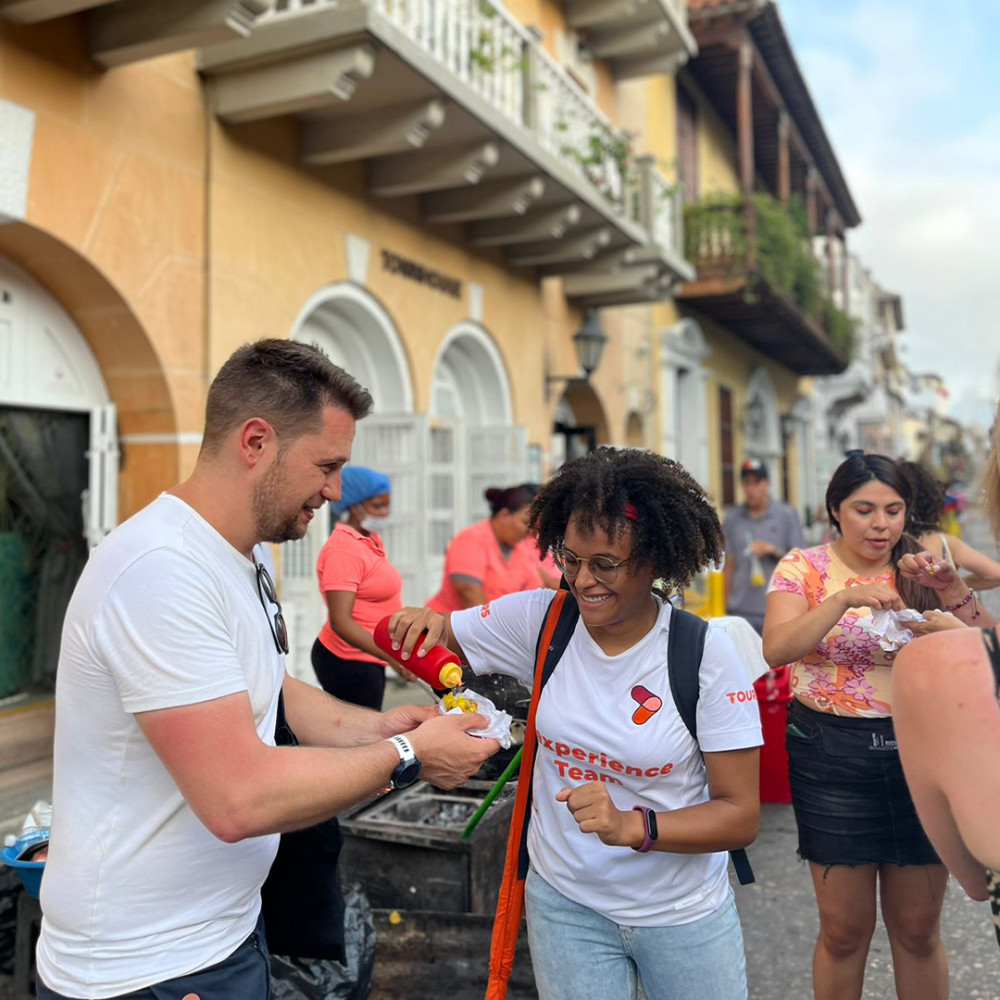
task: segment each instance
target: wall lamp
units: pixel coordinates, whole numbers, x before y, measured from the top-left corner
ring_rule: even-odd
[[[608,337],[600,325],[597,308],[587,308],[584,315],[583,323],[573,336],[579,369],[582,373],[582,380],[586,382],[599,365]],[[579,374],[572,375],[545,375],[546,402],[549,400],[552,382],[570,383],[581,379]]]

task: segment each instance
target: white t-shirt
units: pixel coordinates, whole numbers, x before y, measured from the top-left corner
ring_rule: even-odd
[[[255,928],[260,906],[259,891],[277,850],[277,834],[227,844],[213,836],[192,811],[135,721],[134,713],[198,703],[248,691],[260,740],[273,746],[278,694],[285,671],[257,593],[255,567],[185,503],[170,495],[163,495],[110,534],[93,552],[76,587],[65,618],[57,676],[52,840],[40,897],[44,915],[37,951],[37,967],[46,984],[57,992],[79,998],[108,998],[210,966],[229,956]]]
[[[539,874],[562,894],[622,925],[663,926],[688,923],[716,911],[728,898],[727,853],[685,855],[653,851],[646,853],[604,845],[595,833],[582,833],[566,805],[554,799],[560,789],[603,780],[616,807],[625,811],[641,804],[661,813],[709,800],[704,762],[672,699],[667,670],[667,635],[672,607],[664,602],[654,628],[628,651],[611,657],[602,651],[580,620],[567,647],[543,691],[536,715],[537,736],[532,809],[528,843],[530,859]],[[540,590],[516,593],[450,616],[453,631],[475,673],[504,673],[532,686],[536,641],[554,592]],[[700,748],[711,753],[761,745],[760,715],[745,670],[732,643],[723,630],[709,626],[701,667],[697,725]]]

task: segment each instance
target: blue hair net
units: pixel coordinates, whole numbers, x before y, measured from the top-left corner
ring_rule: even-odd
[[[353,465],[346,465],[341,472],[341,500],[329,504],[335,514],[339,515],[351,507],[375,496],[391,493],[391,484],[389,478],[383,474],[369,468]]]

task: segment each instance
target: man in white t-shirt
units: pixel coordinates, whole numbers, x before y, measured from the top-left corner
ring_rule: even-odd
[[[485,721],[479,716],[441,716],[434,706],[406,706],[381,714],[344,703],[284,673],[287,634],[269,575],[253,547],[303,537],[315,509],[340,497],[340,471],[350,454],[356,421],[371,412],[371,395],[311,346],[267,339],[239,349],[223,366],[209,389],[203,446],[194,473],[112,532],[91,555],[66,613],[57,678],[52,839],[42,889],[43,923],[37,951],[40,997],[88,1000],[128,996],[130,1000],[195,995],[202,1000],[266,1000],[268,960],[260,920],[260,889],[276,852],[279,833],[315,824],[386,789],[424,778],[445,788],[463,783],[498,746],[467,734]],[[278,692],[283,692],[287,719],[303,747],[274,747]]]

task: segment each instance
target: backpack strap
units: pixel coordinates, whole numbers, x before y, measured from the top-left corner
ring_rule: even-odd
[[[1000,697],[1000,647],[998,647],[997,636],[993,627],[982,629],[983,640],[991,665],[995,681],[995,686],[997,693],[999,699]]]
[[[555,594],[540,631],[537,643],[534,684],[522,749],[522,759],[508,838],[504,868],[493,928],[486,1000],[504,1000],[513,965],[524,910],[524,882],[528,868],[527,835],[531,809],[533,764],[537,740],[535,719],[541,691],[572,636],[579,614],[578,605],[566,589],[562,587]]]
[[[685,610],[673,608],[670,615],[668,631],[667,665],[671,693],[680,716],[693,739],[697,742],[697,708],[700,692],[700,669],[708,627],[706,621]]]
[[[697,707],[700,694],[700,669],[708,628],[708,622],[682,609],[673,608],[671,612],[668,633],[667,665],[670,688],[678,713],[693,738],[697,743]],[[752,884],[755,879],[746,851],[742,848],[728,852],[741,885]]]

